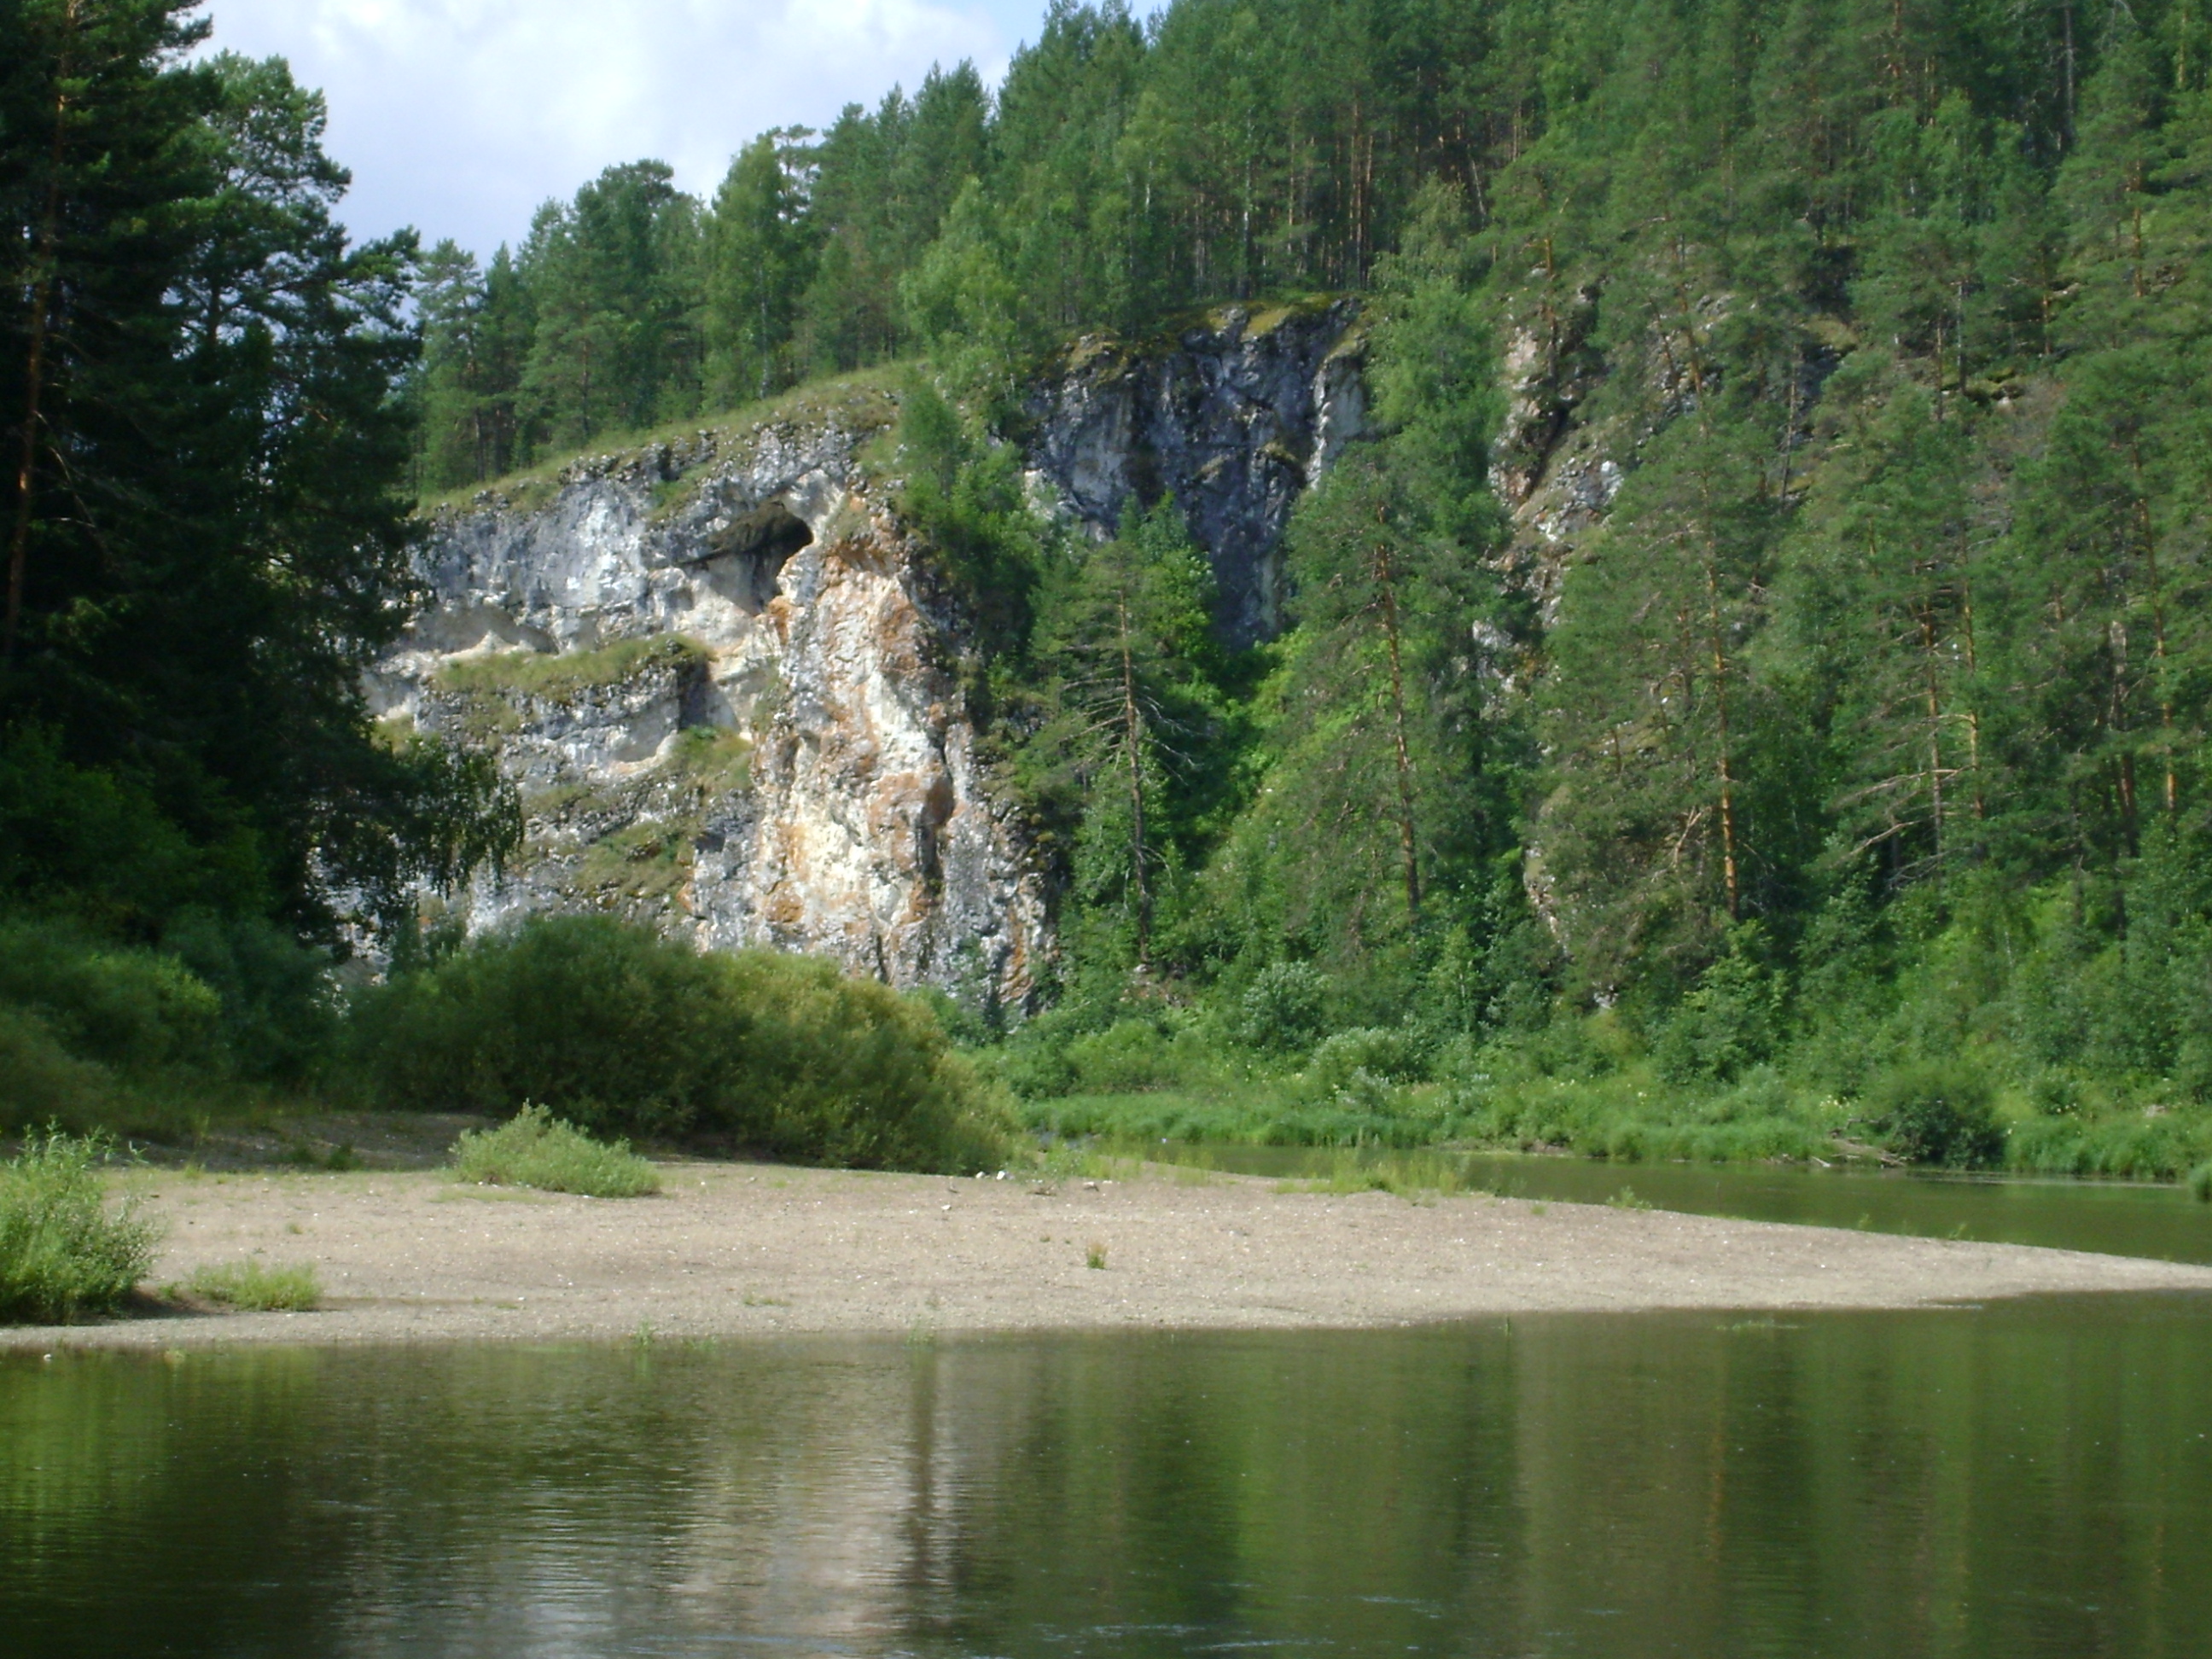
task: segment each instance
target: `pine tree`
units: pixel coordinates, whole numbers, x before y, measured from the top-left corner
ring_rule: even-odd
[[[58,3],[35,10],[33,52],[9,63],[9,106],[59,112],[60,125],[11,121],[0,136],[0,172],[15,223],[5,244],[32,261],[8,290],[31,301],[8,317],[11,439],[30,459],[8,504],[21,553],[0,744],[0,807],[11,896],[70,906],[117,930],[149,932],[182,904],[282,915],[303,929],[327,931],[342,893],[386,917],[416,878],[448,884],[512,843],[512,808],[487,764],[422,744],[396,754],[373,737],[360,689],[362,672],[405,620],[409,413],[398,393],[418,346],[404,312],[416,254],[411,234],[355,247],[331,214],[348,180],[321,149],[324,107],[283,65],[223,56],[184,65],[181,7]],[[131,850],[102,865],[53,826],[113,821],[119,811],[137,818]]]
[[[1961,416],[1936,419],[1937,394],[1869,364],[1875,381],[1833,388],[1833,396],[1863,399],[1837,457],[1823,471],[1806,509],[1808,520],[1790,548],[1778,602],[1812,660],[1803,665],[1829,703],[1822,721],[1838,749],[1841,775],[1832,809],[1851,860],[1878,849],[1897,884],[1940,874],[1983,845],[1996,782],[1985,766],[1988,693],[1981,670],[1990,580],[1972,498],[1972,429]]]
[[[769,395],[791,374],[790,344],[799,302],[814,263],[808,230],[802,220],[805,129],[789,129],[761,135],[734,159],[702,227],[706,402],[714,408],[730,407]]]
[[[1045,684],[1046,718],[1027,746],[1024,769],[1039,795],[1060,797],[1061,812],[1074,820],[1071,874],[1074,896],[1090,917],[1109,921],[1110,944],[1085,939],[1089,950],[1142,975],[1154,965],[1163,876],[1181,867],[1191,832],[1192,777],[1207,758],[1220,721],[1212,678],[1212,581],[1204,557],[1189,542],[1173,498],[1165,498],[1147,514],[1129,510],[1115,538],[1083,551],[1044,591],[1032,652]]]
[[[696,410],[700,392],[696,288],[699,254],[696,204],[673,188],[672,170],[663,162],[647,161],[608,168],[565,206],[550,202],[539,210],[519,261],[537,316],[523,383],[546,441],[557,444],[586,443],[603,432],[643,427]]]

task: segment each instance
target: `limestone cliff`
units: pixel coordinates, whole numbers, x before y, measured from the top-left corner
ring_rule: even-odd
[[[888,436],[896,407],[884,386],[863,380],[794,395],[766,416],[512,482],[434,515],[419,560],[427,604],[368,687],[380,717],[489,744],[526,802],[527,844],[504,878],[481,880],[462,900],[471,929],[536,910],[596,908],[635,916],[715,949],[758,944],[827,954],[897,985],[934,984],[1017,1009],[1030,1002],[1054,950],[1045,880],[1024,843],[1019,811],[988,776],[954,666],[967,641],[964,621],[893,507],[895,456]],[[1272,632],[1278,609],[1274,549],[1295,496],[1356,431],[1362,407],[1349,308],[1340,306],[1262,314],[1221,313],[1176,346],[1139,354],[1091,343],[1036,397],[1031,469],[1055,509],[1104,528],[1127,497],[1175,489],[1223,579],[1224,632],[1249,640]]]
[[[1279,547],[1296,499],[1365,427],[1365,404],[1356,301],[1292,306],[1228,307],[1149,346],[1093,336],[1079,340],[1056,374],[1036,388],[1027,410],[1034,426],[1032,464],[1070,514],[1109,534],[1132,497],[1146,505],[1171,491],[1213,564],[1223,636],[1246,646],[1280,631],[1283,589]]]
[[[526,799],[529,840],[518,866],[469,895],[473,927],[532,909],[599,908],[641,917],[717,948],[760,944],[829,954],[896,984],[952,984],[1020,1005],[1050,948],[1044,895],[1007,806],[988,790],[945,647],[957,620],[932,612],[923,552],[903,532],[856,455],[895,412],[879,391],[794,401],[780,416],[622,456],[580,459],[549,481],[487,495],[434,520],[421,562],[430,603],[370,687],[383,715],[491,743]]]

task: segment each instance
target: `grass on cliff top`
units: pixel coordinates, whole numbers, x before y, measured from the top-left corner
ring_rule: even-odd
[[[558,492],[560,474],[586,457],[607,457],[617,462],[638,457],[660,445],[677,443],[710,431],[725,440],[783,425],[804,425],[836,417],[860,439],[894,423],[897,414],[894,391],[912,365],[891,362],[848,374],[807,382],[767,398],[718,414],[690,416],[649,428],[605,433],[586,446],[562,452],[503,477],[425,495],[416,505],[419,517],[471,509],[480,495],[489,494],[514,510],[528,512],[548,505]]]
[[[528,1187],[542,1190],[611,1198],[647,1195],[659,1191],[659,1176],[650,1162],[630,1152],[626,1140],[602,1143],[554,1116],[544,1107],[532,1105],[497,1129],[463,1133],[456,1145],[453,1168],[461,1180],[479,1185]]]
[[[685,636],[667,635],[618,640],[592,650],[554,653],[520,650],[501,652],[449,662],[438,669],[434,683],[440,691],[459,695],[484,694],[562,700],[592,689],[621,684],[657,668],[678,668],[705,659],[706,648]]]
[[[1125,338],[1101,330],[1091,330],[1070,343],[1060,362],[1069,368],[1082,368],[1101,356],[1120,350],[1138,357],[1154,357],[1180,349],[1186,336],[1197,330],[1218,331],[1225,328],[1231,310],[1243,310],[1247,318],[1242,337],[1248,340],[1261,339],[1295,319],[1320,315],[1341,300],[1355,296],[1343,291],[1300,290],[1190,308],[1162,317],[1139,334]]]

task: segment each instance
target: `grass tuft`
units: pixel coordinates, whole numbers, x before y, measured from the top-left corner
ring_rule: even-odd
[[[1102,1242],[1093,1242],[1087,1247],[1085,1254],[1085,1265],[1090,1270],[1103,1270],[1106,1268],[1108,1258],[1107,1246]]]
[[[316,1270],[311,1263],[277,1267],[251,1261],[224,1267],[206,1267],[195,1271],[182,1288],[196,1299],[236,1311],[307,1311],[319,1306],[322,1292]]]
[[[684,635],[664,635],[620,639],[593,649],[566,653],[512,650],[449,662],[437,672],[438,690],[455,694],[485,693],[561,701],[572,700],[590,690],[617,686],[653,672],[685,668],[705,659],[705,647]]]
[[[104,1186],[96,1165],[109,1145],[103,1136],[75,1137],[51,1129],[29,1137],[20,1156],[0,1165],[0,1322],[63,1322],[115,1308],[129,1296],[149,1269],[158,1231],[128,1200],[112,1213],[105,1206]]]
[[[599,1197],[620,1198],[650,1194],[659,1191],[659,1176],[649,1162],[630,1152],[627,1140],[602,1143],[552,1115],[545,1107],[531,1105],[498,1129],[463,1133],[455,1148],[453,1168],[461,1179],[481,1185],[519,1186]]]

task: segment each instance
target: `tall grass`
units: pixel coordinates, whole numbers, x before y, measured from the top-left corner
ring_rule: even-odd
[[[462,1180],[482,1185],[515,1186],[606,1198],[643,1196],[659,1191],[659,1177],[651,1163],[630,1152],[627,1142],[602,1143],[553,1116],[544,1107],[526,1106],[515,1118],[494,1130],[464,1132],[457,1144],[453,1167]]]
[[[185,1284],[184,1290],[198,1299],[237,1311],[307,1311],[319,1306],[322,1293],[318,1274],[311,1263],[276,1267],[249,1261],[225,1267],[205,1267],[196,1271]]]
[[[57,1323],[114,1309],[126,1299],[149,1269],[158,1235],[155,1224],[138,1214],[132,1200],[109,1210],[98,1164],[106,1146],[99,1135],[81,1138],[52,1130],[29,1138],[21,1155],[0,1166],[0,1322]]]

